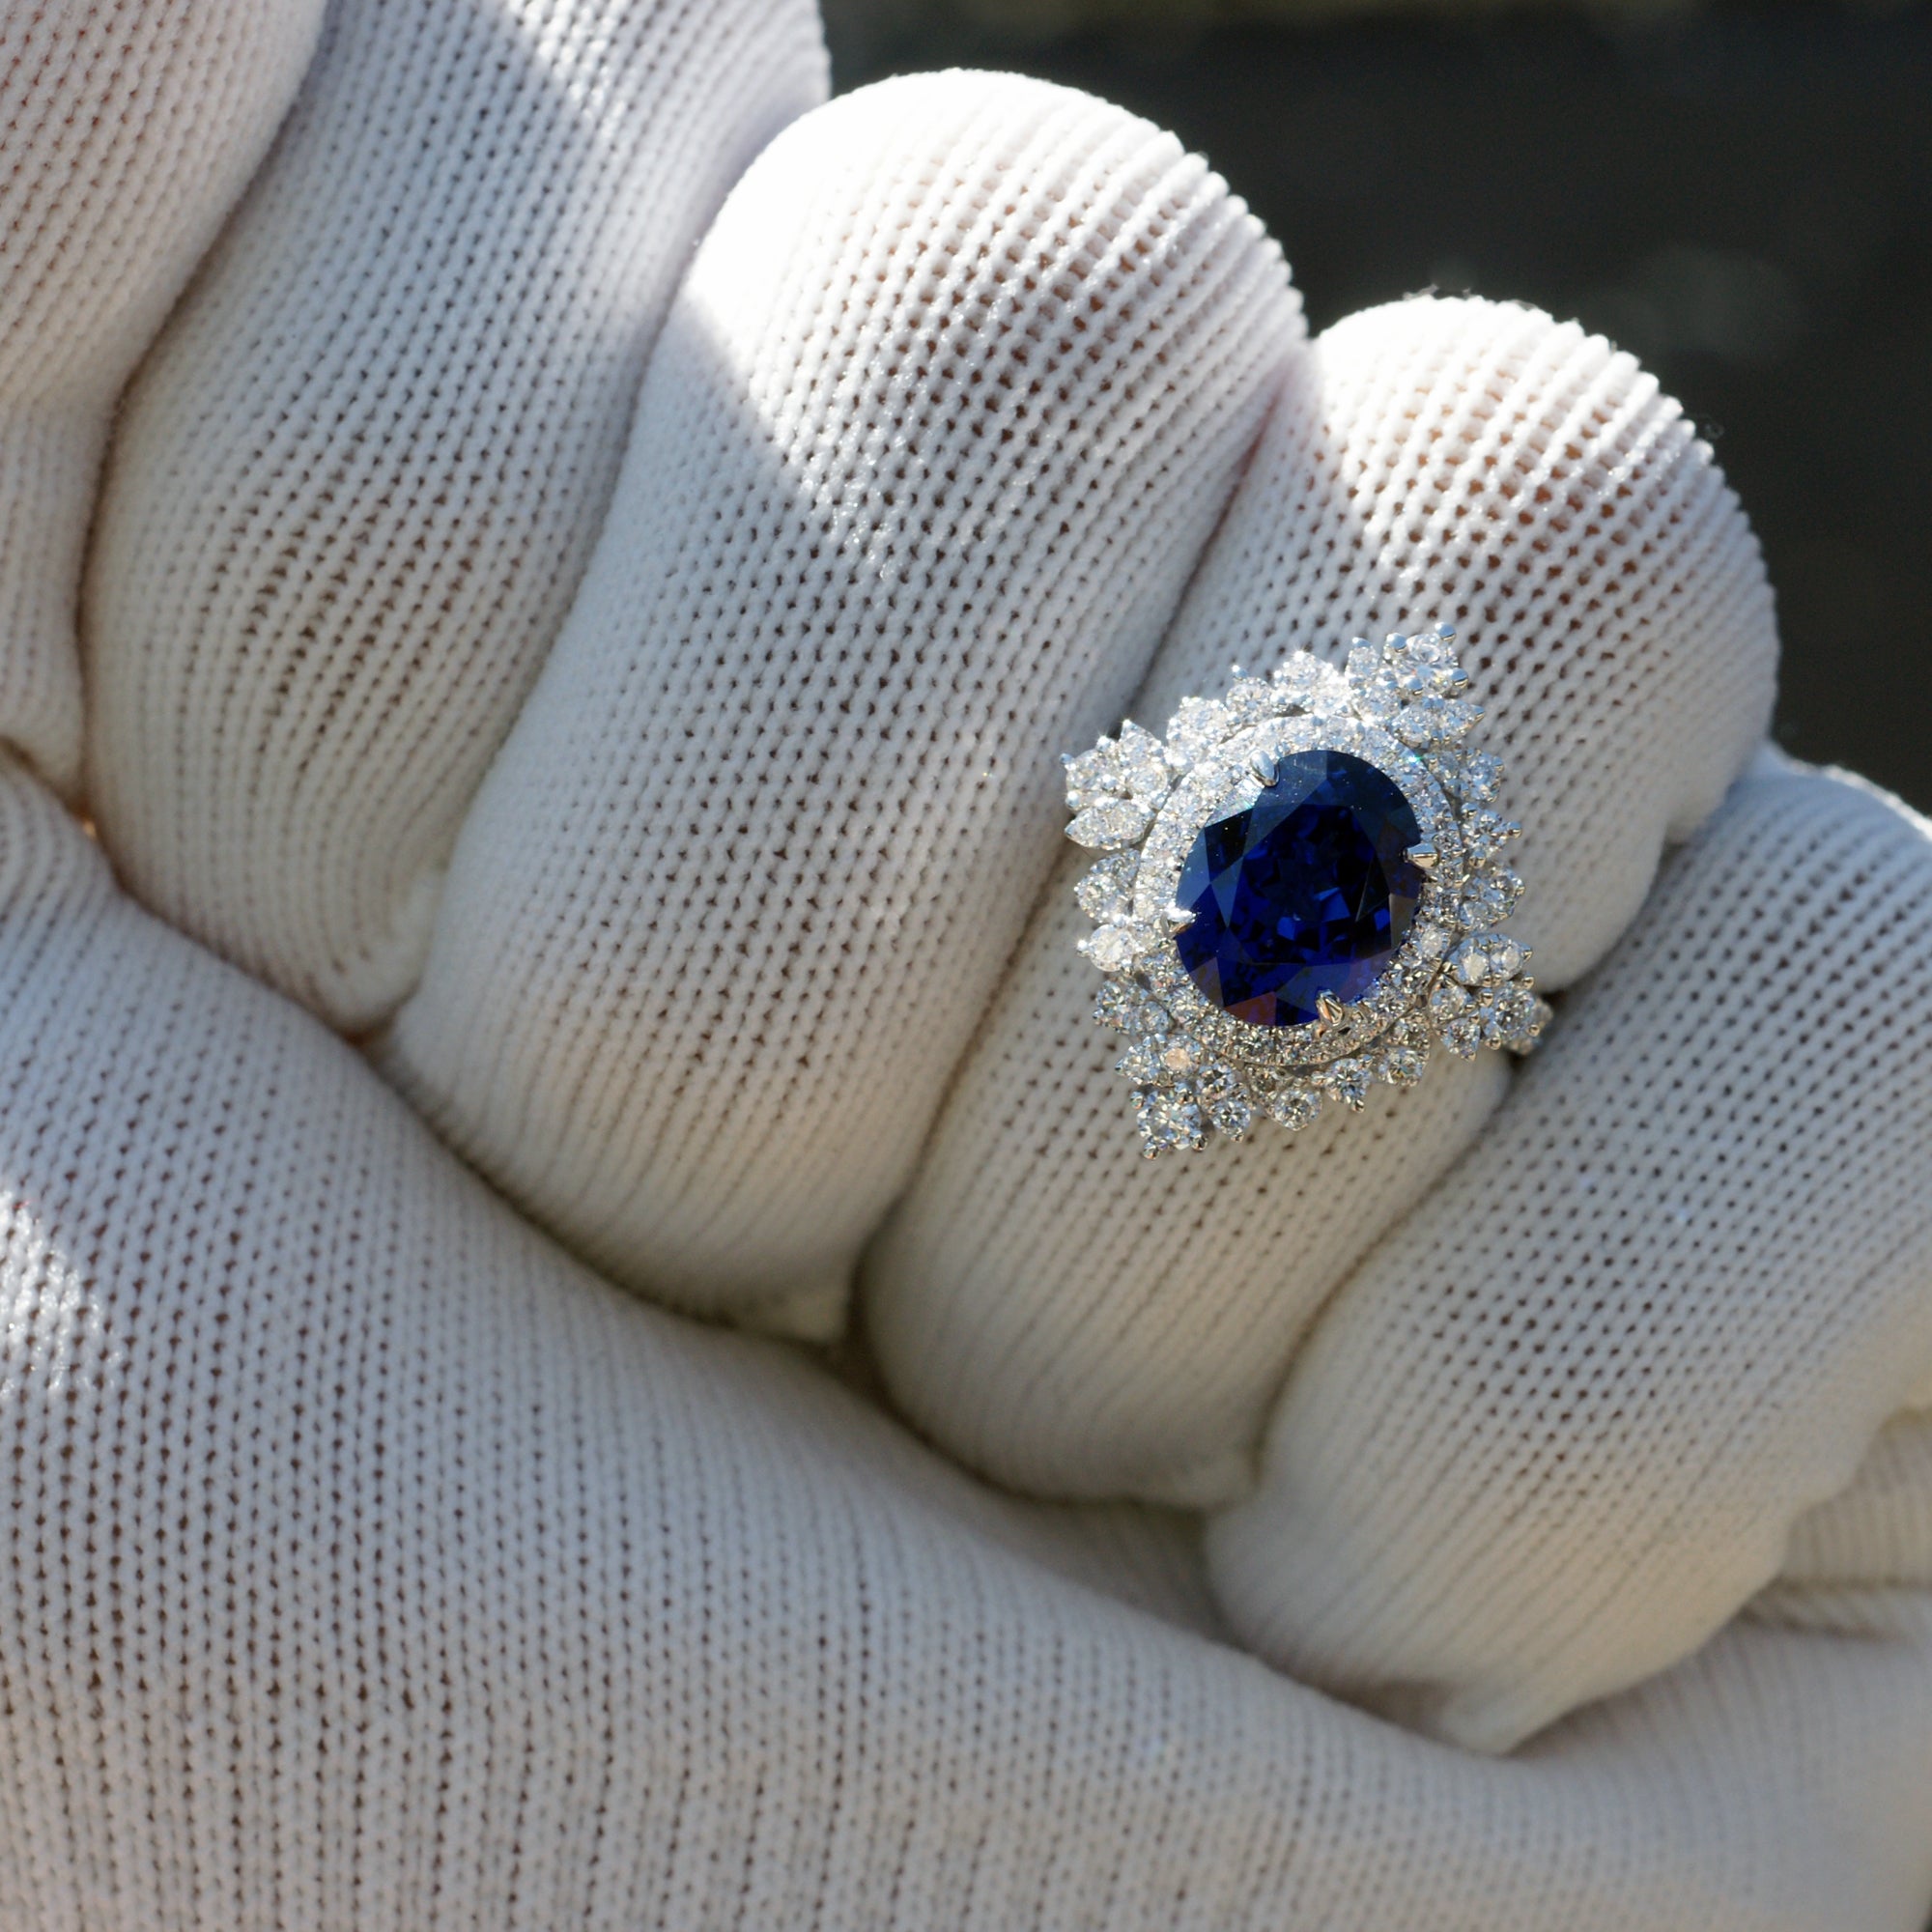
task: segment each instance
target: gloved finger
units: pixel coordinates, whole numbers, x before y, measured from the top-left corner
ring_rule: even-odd
[[[241,0],[153,0],[137,9],[74,0],[71,4],[10,8],[0,22],[0,736],[23,753],[51,783],[71,796],[80,779],[83,707],[74,617],[82,556],[110,412],[128,376],[262,156],[312,53],[323,0],[290,0],[270,8]]]
[[[1526,886],[1510,929],[1531,945],[1539,985],[1560,988],[1603,952],[1641,902],[1662,847],[1711,810],[1764,727],[1772,696],[1776,637],[1755,542],[1705,447],[1635,362],[1577,328],[1520,307],[1421,299],[1363,313],[1328,330],[1281,405],[1134,715],[1158,730],[1184,695],[1220,693],[1230,659],[1263,672],[1298,645],[1336,657],[1353,637],[1453,620],[1486,718],[1479,739],[1508,765],[1500,809],[1524,828],[1515,864]],[[1264,1122],[1249,1142],[1144,1161],[1115,1039],[1091,1025],[1095,977],[1074,945],[1089,929],[1070,890],[1089,859],[1071,853],[957,1082],[912,1189],[867,1265],[866,1321],[893,1393],[923,1430],[977,1466],[1040,1492],[1224,1502],[1249,1483],[1267,1407],[1312,1318],[1348,1273],[1473,1141],[1507,1084],[1498,1057],[1436,1061],[1412,1093],[1378,1089],[1360,1117],[1334,1110],[1293,1136]]]
[[[607,1273],[684,1305],[808,1333],[838,1324],[853,1255],[901,1186],[955,1061],[993,989],[1060,843],[1056,744],[1117,718],[1183,590],[1301,330],[1280,256],[1237,200],[1171,136],[1088,97],[1012,76],[958,73],[897,80],[843,98],[795,126],[751,169],[699,251],[651,364],[621,485],[579,605],[463,831],[423,980],[384,1048],[390,1072],[457,1148]]]
[[[118,433],[88,578],[89,790],[120,873],[152,908],[346,1028],[364,1028],[394,1009],[420,971],[440,881],[462,813],[562,624],[613,483],[641,367],[690,250],[737,175],[775,130],[824,95],[824,59],[811,0],[340,0],[288,128],[205,273],[132,386]]]
[[[16,1927],[276,1925],[297,1932],[721,1924],[1111,1928],[1629,1932],[1910,1932],[1932,1889],[1932,1630],[1877,1642],[1742,1629],[1662,1681],[1558,1729],[1520,1762],[1486,1762],[1402,1734],[1092,1586],[1146,1570],[1158,1536],[1102,1561],[1077,1522],[984,1493],[781,1350],[695,1328],[606,1289],[531,1232],[318,1024],[119,896],[95,847],[14,773],[0,771],[0,1920]]]
[[[1932,835],[1901,808],[1852,781],[1773,770],[1741,785],[1700,838],[1669,867],[1635,928],[1570,1006],[1476,1151],[1365,1264],[1325,1315],[1283,1393],[1257,1494],[1215,1523],[1210,1545],[1218,1592],[1243,1636],[1285,1668],[1466,1745],[1492,1749],[1686,1655],[1775,1577],[1802,1513],[1849,1485],[1880,1427],[1932,1374],[1932,1217],[1921,1045],[1932,1030]]]

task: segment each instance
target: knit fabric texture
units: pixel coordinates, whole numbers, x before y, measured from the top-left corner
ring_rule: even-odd
[[[1565,1026],[1529,1066],[1475,1151],[1358,1271],[1296,1365],[1270,1438],[1260,1492],[1213,1527],[1216,1579],[1242,1634],[1304,1678],[1369,1696],[1463,1741],[1496,1748],[1688,1652],[1779,1571],[1795,1520],[1849,1486],[1885,1420],[1917,1399],[1932,1350],[1932,1200],[1906,1151],[1924,1119],[1923,1051],[1932,1035],[1932,897],[1924,889],[1925,826],[1856,790],[1770,774],[1747,786],[1665,873],[1634,932],[1566,1005]],[[1799,1575],[1850,1587],[1913,1580],[1932,1551],[1911,1509],[1855,1530],[1841,1518],[1830,1565],[1801,1554]],[[1821,991],[1854,1022],[1821,1022]],[[1777,1152],[1776,1186],[1762,1179],[1766,1150]]]
[[[1450,1927],[1455,1932],[1910,1928],[1926,1892],[1932,1714],[1922,1594],[1902,1593],[1889,1631],[1848,1634],[1747,1620],[1680,1667],[1494,1761],[1432,1746],[1244,1658],[1217,1634],[1189,1577],[1186,1533],[1162,1517],[1042,1510],[983,1492],[785,1350],[693,1327],[615,1293],[528,1230],[321,1025],[128,903],[88,841],[20,772],[0,775],[0,1494],[8,1527],[0,1582],[0,1922],[28,1929],[787,1927]],[[1855,1576],[1894,1570],[1908,1551],[1863,1541]],[[1803,781],[1816,819],[1833,816],[1837,788]]]
[[[1050,869],[1063,815],[1057,768],[1037,748],[1094,734],[1126,702],[1233,486],[1300,322],[1277,250],[1197,157],[1122,111],[1037,82],[940,74],[847,97],[779,139],[749,173],[693,266],[646,384],[628,467],[586,587],[464,831],[425,979],[397,1022],[386,1057],[402,1086],[482,1169],[610,1273],[680,1304],[812,1331],[838,1324],[855,1253],[905,1182],[939,1098]]]
[[[1525,828],[1512,859],[1526,887],[1512,927],[1531,949],[1538,984],[1558,990],[1603,954],[1641,902],[1665,841],[1697,824],[1746,760],[1770,713],[1776,647],[1769,595],[1749,526],[1680,412],[1628,355],[1534,311],[1484,302],[1419,300],[1370,310],[1338,325],[1293,366],[1243,487],[1133,710],[1157,731],[1184,695],[1222,690],[1232,662],[1264,672],[1297,646],[1339,658],[1351,639],[1435,618],[1459,625],[1488,744],[1507,761],[1502,810]],[[945,1446],[1006,1482],[1057,1494],[1151,1494],[1202,1505],[1232,1500],[1252,1482],[1254,1444],[1294,1350],[1347,1275],[1479,1135],[1509,1081],[1497,1057],[1439,1065],[1410,1093],[1382,1088],[1359,1117],[1334,1108],[1311,1128],[1148,1167],[1124,1122],[1118,1043],[1089,1021],[1095,975],[1073,948],[1086,929],[1071,890],[1091,857],[1071,850],[952,1093],[918,1179],[868,1266],[867,1321],[895,1397]]]
[[[1923,1064],[1932,1021],[1932,829],[1868,786],[1764,752],[1776,642],[1758,550],[1705,444],[1631,357],[1530,308],[1415,298],[1307,337],[1280,252],[1206,164],[1127,112],[1033,80],[961,73],[900,79],[832,103],[805,0],[331,0],[328,8],[69,0],[0,25],[0,1926],[118,1932],[561,1927],[1425,1927],[1436,1932],[1920,1932],[1932,1901],[1932,1304]],[[1537,1059],[1449,1064],[1306,1132],[1144,1163],[1070,915],[1056,753],[1284,654],[1452,620],[1524,830],[1520,929],[1561,1010]]]
[[[128,397],[90,574],[90,802],[131,886],[171,920],[348,1029],[368,1027],[393,1009],[419,975],[442,871],[469,800],[527,691],[576,589],[617,471],[645,358],[690,252],[736,175],[778,128],[823,95],[824,59],[809,0],[342,0],[329,11],[327,40],[274,154]]]
[[[54,786],[71,793],[80,780],[83,729],[76,618],[83,552],[111,411],[135,363],[263,156],[313,52],[323,0],[143,0],[139,7],[65,0],[65,4],[9,8],[0,19],[0,715],[7,736]]]

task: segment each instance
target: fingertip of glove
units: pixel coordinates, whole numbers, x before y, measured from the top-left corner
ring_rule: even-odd
[[[1118,190],[1146,190],[1157,182],[1165,187],[1178,218],[1133,233],[1134,265],[1160,272],[1160,245],[1178,236],[1184,209],[1196,226],[1208,216],[1232,243],[1266,265],[1301,333],[1300,304],[1279,243],[1218,172],[1170,131],[1113,101],[1064,84],[1011,72],[960,67],[884,78],[840,95],[795,123],[766,151],[766,163],[788,167],[804,153],[848,148],[863,153],[895,128],[914,127],[934,158],[923,189],[969,189],[968,211],[976,217],[987,213],[982,196],[986,178],[1010,177],[1015,188],[1040,192],[1038,226],[1081,214],[1081,196],[1066,193],[1078,172],[1110,174]],[[950,156],[971,152],[981,162],[980,183],[944,180]],[[1047,196],[1062,198],[1058,212]]]

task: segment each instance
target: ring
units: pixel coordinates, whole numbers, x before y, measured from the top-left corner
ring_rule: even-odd
[[[1247,1136],[1264,1115],[1293,1130],[1311,1124],[1329,1096],[1359,1110],[1378,1080],[1404,1089],[1421,1079],[1435,1040],[1464,1059],[1486,1048],[1529,1052],[1551,1016],[1524,971],[1530,952],[1501,930],[1523,888],[1503,854],[1521,829],[1492,809],[1503,775],[1499,759],[1463,744],[1482,715],[1453,650],[1454,630],[1443,625],[1419,635],[1353,643],[1344,671],[1299,650],[1264,679],[1240,673],[1220,699],[1183,698],[1164,740],[1131,723],[1065,762],[1072,841],[1106,854],[1076,884],[1076,901],[1096,927],[1079,948],[1107,978],[1094,1016],[1129,1041],[1117,1069],[1130,1081],[1145,1155]]]

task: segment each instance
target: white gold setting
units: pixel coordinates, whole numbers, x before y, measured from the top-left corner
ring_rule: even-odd
[[[1448,627],[1351,648],[1345,672],[1298,651],[1264,680],[1240,674],[1221,699],[1184,698],[1163,740],[1132,724],[1065,762],[1070,839],[1106,855],[1077,882],[1076,898],[1095,926],[1080,949],[1107,978],[1094,1017],[1128,1037],[1118,1070],[1131,1082],[1146,1154],[1204,1145],[1210,1133],[1241,1140],[1265,1117],[1294,1130],[1313,1122],[1330,1097],[1359,1109],[1377,1081],[1406,1087],[1421,1077],[1435,1041],[1465,1058],[1487,1047],[1529,1052],[1551,1016],[1525,971],[1529,951],[1499,930],[1522,891],[1502,855],[1520,829],[1491,809],[1502,775],[1498,759],[1463,745],[1482,713],[1468,698]],[[1311,1024],[1253,1025],[1203,995],[1184,967],[1176,941],[1194,917],[1174,902],[1188,852],[1207,824],[1260,794],[1284,755],[1320,749],[1352,754],[1396,786],[1422,834],[1404,855],[1423,875],[1411,925],[1370,987],[1346,1005],[1324,993]]]

